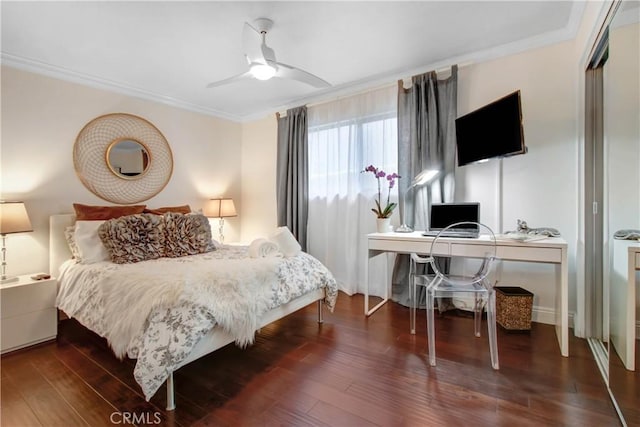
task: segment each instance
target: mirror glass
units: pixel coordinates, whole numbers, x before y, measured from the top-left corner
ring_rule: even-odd
[[[136,179],[142,176],[148,170],[150,163],[150,158],[149,151],[145,145],[140,142],[133,139],[125,138],[117,139],[111,143],[108,147],[106,155],[106,161],[109,168],[116,176],[125,179]]]
[[[640,424],[640,384],[638,348],[639,293],[638,289],[640,256],[629,256],[631,250],[640,249],[640,241],[613,239],[617,230],[640,229],[640,81],[640,13],[639,2],[624,2],[620,4],[608,27],[608,56],[603,71],[603,127],[605,150],[605,207],[607,227],[610,246],[605,253],[609,254],[609,369],[609,387],[628,426]]]

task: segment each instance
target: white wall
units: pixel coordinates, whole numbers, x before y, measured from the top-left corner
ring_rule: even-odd
[[[244,124],[242,131],[242,148],[241,152],[242,164],[242,210],[239,214],[241,221],[241,241],[249,242],[256,238],[268,236],[275,228],[277,224],[276,201],[277,122],[274,114],[263,119]]]
[[[169,106],[75,84],[3,66],[1,71],[2,117],[0,162],[1,168],[0,194],[3,199],[25,201],[35,232],[12,235],[7,239],[8,274],[15,275],[48,270],[48,217],[52,214],[72,212],[72,202],[100,205],[110,204],[95,196],[83,186],[75,174],[72,156],[73,146],[78,133],[87,122],[100,115],[116,112],[132,113],[149,120],[161,131],[168,141],[173,153],[174,165],[173,175],[164,190],[145,203],[150,207],[189,204],[195,209],[201,208],[207,198],[223,196],[233,197],[241,213],[241,148],[242,124],[185,111]],[[238,240],[240,235],[240,218],[230,218],[226,220],[225,233],[226,241]],[[218,234],[214,222],[213,234]]]
[[[640,37],[640,24],[636,24],[613,28],[609,32],[609,58],[604,68],[604,127],[607,174],[605,184],[607,196],[609,236],[619,229],[640,228],[640,142],[640,108],[638,104],[640,97],[640,63],[639,59]]]
[[[458,115],[465,114],[516,90],[521,90],[524,137],[529,153],[504,159],[502,180],[499,174],[500,160],[492,160],[486,163],[461,167],[456,170],[456,199],[463,201],[479,201],[481,205],[481,221],[498,231],[516,230],[517,219],[526,220],[530,227],[552,227],[558,229],[569,244],[570,272],[570,310],[575,311],[575,259],[577,188],[576,152],[576,115],[575,56],[573,42],[564,42],[487,62],[460,68],[458,80]],[[520,286],[534,293],[535,319],[553,324],[555,302],[555,273],[553,265],[504,262],[498,284]]]
[[[605,205],[608,209],[605,220],[607,225],[607,236],[611,236],[617,231],[623,229],[640,229],[640,144],[640,66],[640,23],[610,27],[609,36],[609,57],[604,68],[604,122],[606,174],[605,181]],[[640,292],[636,292],[636,322],[640,322]],[[614,257],[614,244],[609,238],[605,249],[609,249],[609,256]],[[616,255],[626,258],[626,253]],[[612,306],[612,313],[618,309]]]

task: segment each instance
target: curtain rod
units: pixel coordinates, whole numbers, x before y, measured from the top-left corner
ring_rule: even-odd
[[[341,99],[366,93],[372,91],[381,89],[392,86],[394,83],[386,83],[381,85],[370,87],[358,91],[337,95],[327,98],[319,100],[315,102],[301,104],[309,107],[313,107],[331,102],[334,102]],[[276,118],[286,117],[286,110],[276,112]],[[294,106],[289,108],[295,108]]]

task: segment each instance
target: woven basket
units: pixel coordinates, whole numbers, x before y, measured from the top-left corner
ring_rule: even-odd
[[[531,324],[533,301],[533,294],[525,289],[518,287],[495,287],[496,295],[496,320],[498,324],[508,331],[529,331],[531,328]]]

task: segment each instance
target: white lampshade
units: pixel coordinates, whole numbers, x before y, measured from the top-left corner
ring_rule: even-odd
[[[234,199],[228,198],[224,198],[222,199],[212,199],[208,201],[203,210],[205,216],[213,218],[219,218],[232,217],[237,216],[237,214],[233,200]]]
[[[0,201],[0,234],[7,234],[33,231],[24,203],[20,202]]]

